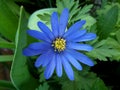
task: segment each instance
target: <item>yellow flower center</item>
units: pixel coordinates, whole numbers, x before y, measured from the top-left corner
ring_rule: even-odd
[[[56,50],[59,52],[64,50],[66,46],[66,40],[65,40],[62,38],[56,38],[55,41],[54,40],[52,46],[54,46],[56,52]]]

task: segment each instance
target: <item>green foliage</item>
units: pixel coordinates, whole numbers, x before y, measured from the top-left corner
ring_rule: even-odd
[[[41,83],[46,81],[44,75],[44,69],[40,68],[42,69],[39,69],[40,76],[38,77],[40,78],[39,81]]]
[[[117,24],[118,16],[118,10],[119,10],[117,5],[113,5],[115,6],[111,6],[110,8],[105,7],[107,8],[103,8],[103,9],[98,11],[98,19],[97,26],[98,24],[97,30],[98,28],[98,34],[100,39],[104,39],[108,37],[110,34],[111,33],[114,31],[115,31],[115,25]]]
[[[62,84],[62,90],[108,90],[104,83],[100,78],[96,77],[96,74],[95,74],[91,72],[83,71],[79,73],[77,72],[75,72],[75,80],[70,82],[70,81],[64,79],[63,82],[61,79],[60,83]]]
[[[113,57],[109,59],[113,60],[120,61],[120,42],[117,42],[119,41],[112,38],[108,38],[106,44],[108,47],[110,45],[112,49],[113,50],[115,50],[111,53],[115,53],[113,55]],[[115,51],[116,52],[114,52],[114,51]]]
[[[27,14],[25,13],[28,13],[24,11],[23,7],[21,7],[20,16],[19,13],[19,6],[14,2],[21,3],[26,3],[31,5],[35,3],[30,0],[0,0],[0,48],[8,48],[13,50],[14,54],[15,55],[0,55],[0,62],[3,62],[12,61],[11,76],[11,81],[13,82],[0,81],[0,89],[4,88],[10,90],[22,90],[56,90],[56,87],[58,90],[62,89],[63,90],[108,90],[104,83],[95,73],[89,72],[89,70],[84,68],[88,68],[87,66],[81,65],[84,66],[83,70],[78,72],[74,70],[75,77],[75,81],[70,81],[66,76],[65,78],[65,72],[61,78],[52,78],[48,80],[45,80],[44,75],[44,70],[40,68],[38,71],[33,66],[34,59],[36,59],[36,57],[30,58],[32,60],[28,61],[27,62],[27,57],[23,56],[22,51],[26,46],[28,44],[32,42],[36,42],[29,36],[27,36],[26,31],[28,28],[34,30],[39,30],[38,25],[37,27],[37,22],[40,21],[44,22],[49,28],[51,28],[50,21],[50,19],[52,12],[57,11],[60,15],[61,11],[65,8],[68,8],[70,13],[68,27],[75,23],[76,21],[81,20],[86,20],[86,23],[83,28],[86,28],[88,31],[97,32],[98,39],[95,40],[91,42],[86,42],[90,44],[95,48],[90,52],[86,52],[85,54],[86,54],[94,60],[106,61],[110,60],[111,61],[115,60],[116,61],[120,61],[120,4],[118,3],[108,3],[108,0],[102,0],[102,7],[98,10],[97,11],[97,17],[92,17],[89,13],[93,6],[92,4],[88,5],[80,6],[80,4],[79,0],[56,0],[56,4],[57,8],[52,8],[42,9],[38,10],[31,15],[28,22]],[[35,76],[40,78],[36,79],[32,76]],[[48,1],[51,2],[55,2],[51,0],[50,0]],[[39,0],[43,2],[44,2],[44,0]],[[39,72],[40,76],[37,76]],[[49,4],[52,6],[52,3]],[[46,0],[45,3],[48,2]],[[87,3],[88,0],[86,0]],[[19,25],[18,23],[19,20]],[[18,25],[18,30],[17,28]]]
[[[50,14],[47,13],[43,13],[43,15],[41,14],[36,15],[43,21],[45,21],[47,25],[50,25],[50,16],[51,18]]]
[[[0,62],[5,62],[14,60],[13,59],[13,55],[0,55]]]
[[[19,24],[16,37],[16,47],[15,51],[14,58],[12,65],[11,72],[11,79],[13,84],[16,88],[18,90],[35,90],[35,89],[37,86],[38,85],[36,80],[31,76],[28,70],[28,68],[27,61],[25,56],[23,56],[22,51],[25,46],[27,41],[26,36],[26,31],[27,27],[26,29],[27,24],[27,20],[25,12],[23,9],[23,7],[21,7],[20,15]]]
[[[3,36],[12,41],[14,41],[17,28],[18,24],[18,20],[19,8],[15,3],[10,0],[7,1],[7,4],[6,1],[7,0],[0,0],[0,32]]]
[[[15,48],[15,47],[14,43],[6,41],[5,39],[0,38],[0,48]]]
[[[89,27],[87,28],[91,27],[95,22],[96,24],[96,20],[91,16],[90,16],[88,12],[89,12],[92,7],[92,5],[87,5],[82,8],[83,9],[79,8],[79,1],[69,0],[65,1],[67,0],[57,0],[57,9],[58,13],[62,13],[60,12],[64,9],[62,8],[68,8],[70,11],[70,16],[69,23],[70,25],[77,21],[83,19],[81,20],[86,20],[87,23],[86,24],[84,27]],[[51,28],[50,21],[50,17],[52,12],[57,10],[54,8],[48,8],[50,9],[45,9],[39,10],[33,13],[30,18],[29,21],[28,27],[31,29],[35,30],[39,30],[39,29],[36,24],[38,21],[42,21],[43,22],[50,28]]]
[[[48,27],[51,27],[50,22],[50,16],[53,11],[57,11],[56,10],[55,8],[48,8],[50,9],[45,9],[39,10],[33,13],[30,17],[28,24],[29,29],[36,30],[40,31],[38,30],[40,30],[37,25],[37,22],[40,21],[45,22],[43,23],[47,24]]]
[[[120,60],[120,45],[115,39],[111,38],[107,38],[107,39],[99,41],[96,41],[94,45],[93,44],[94,50],[93,50],[90,52],[86,54],[93,58],[96,59],[98,59],[102,61],[106,61],[110,59],[111,60]]]
[[[73,22],[81,19],[85,19],[82,17],[86,17],[91,16],[89,14],[89,12],[91,9],[93,5],[85,5],[84,7],[80,9],[81,8],[78,8],[80,6],[76,7],[79,9],[79,11],[75,13],[75,17],[74,14],[71,21]],[[74,9],[74,11],[75,11],[75,10]],[[90,18],[91,17],[89,17],[89,18]],[[86,20],[86,22],[87,22],[87,21]]]
[[[0,80],[0,90],[16,90],[13,85],[10,81]]]
[[[15,45],[13,43],[5,42],[0,42],[0,47],[3,48],[15,48]]]
[[[15,47],[14,43],[5,42],[1,42],[0,40],[0,48],[15,48]]]
[[[39,83],[40,83],[39,87],[34,90],[49,90],[49,86],[47,81],[46,80],[44,76],[44,69],[43,68],[39,68],[38,72],[40,73],[39,79]]]
[[[61,12],[64,8],[68,8],[70,12],[69,18],[70,16],[69,23],[70,25],[76,22],[77,21],[83,19],[81,20],[86,20],[86,22],[87,22],[85,26],[88,27],[89,27],[95,23],[96,21],[93,17],[89,15],[89,11],[90,11],[93,5],[85,5],[85,6],[81,8],[79,4],[79,0],[75,1],[76,0],[57,0],[56,4],[57,6],[58,13],[62,13]]]
[[[43,85],[41,85],[35,90],[49,90],[49,87],[47,83],[43,83]]]
[[[116,32],[116,37],[119,43],[120,43],[120,30]]]
[[[109,4],[105,3],[103,7],[102,5],[102,8],[97,11],[98,16],[97,19],[98,19],[97,24],[93,25],[93,29],[97,29],[97,34],[99,38],[93,41],[94,42],[90,45],[93,45],[94,49],[95,50],[90,51],[92,52],[87,53],[91,58],[96,59],[103,61],[107,61],[109,60],[113,61],[114,60],[119,61],[120,59],[120,41],[119,43],[120,37],[120,31],[119,33],[120,29],[119,24],[120,18],[118,16],[120,15],[120,11],[119,8],[120,8],[118,3],[111,3]]]

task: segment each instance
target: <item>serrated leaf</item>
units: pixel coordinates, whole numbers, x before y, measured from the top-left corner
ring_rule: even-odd
[[[96,74],[88,72],[80,72],[82,73],[77,74],[79,73],[75,73],[75,80],[72,82],[65,80],[61,82],[62,86],[62,90],[102,90],[102,88],[105,88],[103,90],[107,90],[107,88],[104,83],[100,78],[96,77]]]
[[[85,15],[81,16],[82,21],[83,20],[86,20],[86,23],[83,27],[87,29],[88,28],[90,28],[94,23],[95,25],[96,21],[92,16],[88,15]]]
[[[43,85],[41,85],[35,90],[49,90],[49,85],[47,83],[43,83]]]
[[[79,14],[80,15],[88,13],[93,6],[94,5],[85,5],[81,10]]]
[[[81,10],[80,4],[79,6],[79,1],[71,0],[57,0],[57,9],[60,14],[64,8],[68,8],[70,13],[69,17],[70,17],[69,21],[71,22],[69,22],[70,24],[82,19],[85,19],[86,21],[85,17],[88,16],[88,19],[90,17],[88,13],[92,7],[92,5],[85,5]],[[95,23],[91,23],[92,25]]]
[[[25,12],[23,9],[23,7],[21,7],[20,16],[18,28],[16,38],[16,45],[15,52],[12,65],[11,72],[11,80],[13,84],[17,90],[35,90],[35,89],[37,86],[38,85],[37,80],[34,79],[30,74],[28,70],[27,60],[25,56],[23,56],[22,51],[23,49],[26,45],[27,41],[26,37],[27,23],[28,20],[27,20]]]
[[[70,10],[70,20],[71,20],[71,18],[74,18],[74,16],[76,16],[76,14],[80,11],[81,7],[79,7],[79,1],[75,1],[74,4],[71,10]],[[79,8],[78,8],[79,7]]]
[[[109,47],[114,48],[120,51],[120,45],[119,41],[114,39],[115,38],[110,38],[110,37],[106,39],[106,45],[109,45]]]
[[[120,53],[120,46],[118,42],[112,38],[107,38],[106,40],[98,41],[97,42],[97,43],[93,45],[94,49],[90,52],[87,53],[87,55],[95,59],[98,59],[103,61],[107,61],[108,59],[107,58],[111,59],[112,60],[119,60],[120,58],[119,59]],[[116,59],[114,58],[117,57]]]
[[[115,26],[117,22],[118,16],[118,6],[113,6],[113,8],[112,6],[110,10],[107,11],[109,12],[104,13],[104,10],[103,13],[99,15],[97,24],[98,26],[98,34],[100,38],[100,39],[104,39],[108,37],[110,33],[114,31],[115,30]]]
[[[56,4],[58,11],[58,13],[62,13],[61,12],[64,8],[68,8],[70,11],[75,4],[75,1],[73,0],[56,0]],[[75,9],[79,7],[77,5],[79,4],[77,4]],[[78,1],[77,0],[77,2],[78,2]]]
[[[43,13],[43,15],[41,14],[36,15],[40,18],[40,20],[44,21],[47,25],[50,25],[50,16],[51,18],[50,14],[46,13]]]
[[[99,78],[97,78],[92,87],[91,90],[108,90],[106,86],[105,88],[105,85],[103,81]]]
[[[112,58],[114,56],[119,54],[119,51],[115,50],[116,49],[111,49],[107,47],[102,46],[104,47],[97,48],[90,52],[91,53],[87,54],[95,59],[98,59],[102,61],[107,61],[108,59],[106,58]]]
[[[112,52],[113,56],[111,59],[112,60],[120,61],[120,45],[119,41],[112,38],[108,38],[106,42],[106,45],[109,46],[115,50],[113,51],[117,51],[116,52]]]
[[[88,14],[88,13],[92,7],[94,5],[85,5],[79,12],[75,18],[76,18],[76,21],[80,19],[80,17],[81,17],[86,14]]]

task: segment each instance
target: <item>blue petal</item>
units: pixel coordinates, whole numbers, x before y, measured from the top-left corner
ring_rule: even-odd
[[[69,36],[70,35],[71,35],[78,30],[80,30],[82,27],[86,22],[85,20],[80,20],[82,21],[79,21],[72,25],[67,31],[64,36],[65,37]]]
[[[70,80],[74,80],[74,73],[72,69],[72,68],[68,62],[68,60],[66,60],[66,59],[63,55],[62,57],[62,63],[65,71],[67,75]]]
[[[89,33],[85,34],[85,35],[75,39],[74,42],[78,42],[87,41],[94,40],[96,38],[96,34],[92,33]]]
[[[46,54],[43,54],[39,56],[35,62],[35,67],[38,68],[42,65],[45,61]]]
[[[44,34],[38,31],[34,30],[27,30],[27,33],[31,36],[37,39],[42,40],[47,42],[51,42],[51,40]]]
[[[52,49],[48,50],[47,52],[46,54],[45,52],[46,56],[44,59],[45,61],[42,65],[43,67],[47,66],[54,56],[55,53],[54,53]]]
[[[49,38],[52,40],[54,39],[54,37],[52,33],[48,27],[43,23],[42,22],[38,22],[38,25],[40,29],[44,32],[44,35],[45,33],[48,37]]]
[[[37,42],[35,43],[33,43],[28,46],[30,48],[36,50],[40,49],[43,50],[49,49],[51,47],[49,43]]]
[[[82,70],[82,67],[78,61],[68,53],[65,52],[64,55],[73,66],[78,70]]]
[[[40,50],[34,50],[30,48],[25,48],[23,51],[23,55],[27,56],[31,56],[38,55],[42,53],[43,53],[43,51],[39,49]]]
[[[55,55],[49,64],[48,64],[45,70],[44,75],[46,79],[49,79],[52,75],[54,71],[55,67]]]
[[[77,38],[80,37],[86,33],[86,30],[79,30],[70,35],[64,38],[68,41],[72,41]]]
[[[56,59],[56,72],[58,77],[61,77],[62,75],[62,63],[61,58],[59,54],[57,54]]]
[[[91,45],[85,44],[75,43],[71,42],[72,43],[68,43],[68,48],[73,49],[79,50],[90,51],[94,49],[90,46]]]
[[[53,32],[54,36],[57,37],[58,37],[59,31],[59,25],[58,21],[59,23],[58,18],[58,14],[55,12],[53,12],[51,16],[51,25]]]
[[[93,66],[94,65],[93,61],[83,54],[74,50],[67,50],[68,52],[69,53],[75,58],[80,61],[80,62],[85,64],[89,66]]]
[[[39,55],[39,59],[38,57],[35,63],[35,67],[37,67],[37,68],[41,66],[42,64],[43,67],[47,66],[50,61],[51,61],[53,57],[53,53],[51,53],[51,50],[46,51],[44,54],[43,53],[40,57]],[[48,59],[48,57],[49,57],[49,58]]]
[[[59,34],[61,37],[64,33],[68,23],[69,13],[69,11],[66,7],[62,12],[61,16],[60,17],[60,21],[59,30]]]

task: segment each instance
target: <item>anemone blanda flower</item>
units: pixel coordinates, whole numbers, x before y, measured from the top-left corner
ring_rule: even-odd
[[[79,21],[74,24],[67,30],[66,31],[69,17],[69,11],[66,7],[62,12],[59,20],[57,12],[53,12],[51,16],[51,26],[52,30],[51,30],[43,23],[42,22],[38,22],[37,24],[41,31],[32,30],[28,30],[27,33],[31,36],[37,39],[42,40],[42,42],[36,42],[31,44],[26,48],[23,50],[23,54],[27,56],[29,56],[40,55],[35,62],[35,67],[39,68],[40,66],[45,67],[44,75],[46,79],[49,79],[51,77],[55,70],[58,77],[61,77],[63,72],[63,67],[67,75],[70,80],[74,80],[74,73],[72,69],[71,65],[75,67],[78,70],[82,70],[82,66],[81,66],[80,62],[89,66],[93,66],[94,64],[87,56],[79,52],[80,51],[90,51],[93,49],[90,45],[86,44],[83,43],[83,42],[95,39],[96,38],[96,34],[92,33],[87,33],[86,30],[80,30],[82,27],[86,22],[87,21],[83,20]]]

